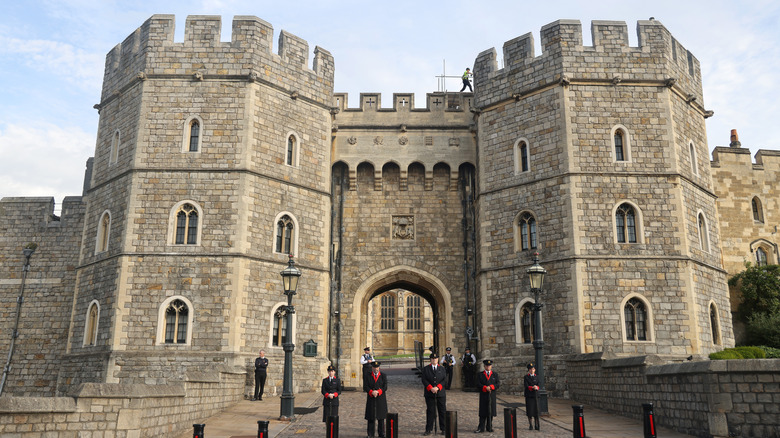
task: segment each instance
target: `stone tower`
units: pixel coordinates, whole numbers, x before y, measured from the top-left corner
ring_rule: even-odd
[[[212,16],[188,16],[183,43],[174,43],[174,16],[154,15],[107,55],[100,109],[100,118],[92,179],[87,194],[83,239],[76,276],[71,327],[60,381],[68,386],[83,381],[134,383],[162,383],[187,371],[221,365],[246,367],[263,347],[276,358],[278,308],[285,302],[279,274],[291,253],[304,273],[296,301],[311,303],[298,309],[294,338],[325,344],[328,268],[329,189],[330,146],[328,140],[334,69],[333,57],[317,46],[312,69],[308,65],[308,43],[282,30],[276,55],[272,50],[273,27],[256,17],[235,16],[231,41],[220,41],[221,18]],[[297,361],[301,369],[320,368],[322,354]],[[89,320],[92,305],[98,305],[97,328]],[[275,239],[279,223],[283,229],[280,243]],[[281,369],[281,361],[275,361],[271,369]],[[313,384],[305,379],[300,384],[307,387]],[[98,339],[89,339],[93,329]]]
[[[621,354],[676,356],[707,353],[733,344],[728,296],[721,260],[719,229],[711,172],[708,165],[705,118],[712,114],[704,109],[699,62],[657,21],[638,22],[639,47],[629,47],[626,23],[597,21],[592,22],[593,45],[584,47],[580,21],[560,20],[541,28],[542,55],[535,57],[531,33],[503,44],[504,69],[497,69],[495,49],[482,52],[475,62],[475,106],[480,109],[479,122],[478,212],[480,263],[479,287],[483,298],[483,332],[492,333],[483,346],[484,354],[507,361],[533,356],[530,344],[519,345],[523,305],[533,299],[525,272],[537,250],[548,273],[542,299],[546,350],[558,354],[605,352]],[[714,307],[719,318],[711,327],[710,309]],[[563,365],[552,359],[552,372]]]

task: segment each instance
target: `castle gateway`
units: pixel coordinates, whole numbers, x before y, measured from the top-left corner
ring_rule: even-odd
[[[333,91],[334,61],[329,52],[316,46],[310,68],[308,43],[282,30],[274,52],[271,25],[255,17],[235,16],[230,42],[220,41],[220,17],[194,16],[187,18],[184,42],[174,42],[174,16],[155,15],[107,54],[95,155],[89,162],[83,197],[65,198],[61,217],[54,217],[51,198],[4,198],[0,203],[1,297],[10,310],[20,285],[21,248],[30,241],[38,244],[28,279],[17,350],[6,391],[16,395],[55,395],[84,382],[157,384],[218,367],[248,370],[259,348],[271,358],[270,386],[281,388],[282,343],[295,342],[295,391],[315,390],[328,363],[334,363],[349,386],[358,386],[362,347],[380,342],[386,349],[406,350],[410,338],[461,354],[466,346],[499,364],[510,388],[516,388],[525,370],[517,365],[532,358],[531,295],[526,273],[536,251],[548,273],[543,293],[548,388],[554,395],[565,392],[565,355],[603,351],[621,355],[657,354],[673,360],[734,345],[713,185],[708,155],[699,62],[657,21],[638,22],[639,47],[629,47],[626,23],[594,21],[592,46],[584,45],[579,21],[561,20],[542,27],[540,55],[536,55],[531,33],[504,43],[502,70],[493,48],[476,56],[473,93],[432,93],[416,104],[412,94],[362,94],[354,100]],[[290,253],[301,270],[292,334],[285,331],[281,277]],[[5,311],[0,322],[8,333],[16,316]],[[317,343],[315,356],[302,355],[306,341]],[[388,311],[377,316],[369,309],[382,307]],[[373,307],[371,299],[393,297]]]

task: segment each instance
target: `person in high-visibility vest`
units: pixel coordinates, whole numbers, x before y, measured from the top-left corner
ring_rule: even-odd
[[[463,88],[459,91],[462,92],[468,87],[471,92],[473,92],[473,89],[470,81],[469,78],[471,75],[470,69],[466,67],[466,69],[462,76],[463,84]]]

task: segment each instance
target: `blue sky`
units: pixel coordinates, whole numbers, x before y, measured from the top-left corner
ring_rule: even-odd
[[[99,101],[105,54],[154,14],[176,14],[176,40],[181,42],[186,15],[222,15],[222,40],[229,40],[232,18],[236,15],[254,15],[274,25],[274,44],[282,28],[308,41],[311,52],[317,44],[334,54],[336,65],[336,91],[350,93],[350,106],[355,106],[360,92],[382,92],[386,102],[393,92],[415,92],[417,102],[424,102],[424,93],[437,90],[437,78],[446,62],[446,74],[457,75],[473,62],[479,52],[494,47],[500,55],[503,42],[532,31],[539,55],[539,29],[557,19],[578,19],[583,23],[584,41],[589,45],[591,20],[627,21],[631,45],[636,45],[636,21],[654,17],[663,23],[680,42],[700,60],[704,82],[704,105],[716,114],[707,121],[709,149],[728,145],[730,128],[738,128],[742,145],[751,149],[780,149],[775,120],[780,109],[780,2],[757,0],[749,2],[719,1],[520,1],[434,2],[397,0],[393,2],[340,1],[164,1],[59,0],[55,1],[3,1],[0,6],[0,196],[53,196],[59,204],[64,196],[80,195],[86,159],[94,154],[98,115],[92,106]],[[459,89],[458,79],[450,79],[448,89]]]

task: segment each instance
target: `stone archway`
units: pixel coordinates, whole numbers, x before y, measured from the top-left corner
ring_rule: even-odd
[[[353,309],[359,309],[350,316],[356,334],[348,344],[352,358],[359,358],[362,353],[363,348],[367,343],[366,335],[367,311],[370,300],[377,295],[396,288],[404,289],[419,295],[429,302],[433,310],[434,345],[440,349],[451,343],[452,322],[450,316],[452,312],[451,297],[450,292],[441,280],[429,273],[415,267],[404,265],[401,265],[385,269],[372,275],[364,280],[357,289],[353,298]],[[360,370],[356,367],[353,372],[356,376],[360,376]],[[358,385],[359,381],[350,382],[350,386]],[[350,362],[357,363],[357,359]],[[350,363],[351,367],[357,364]]]

